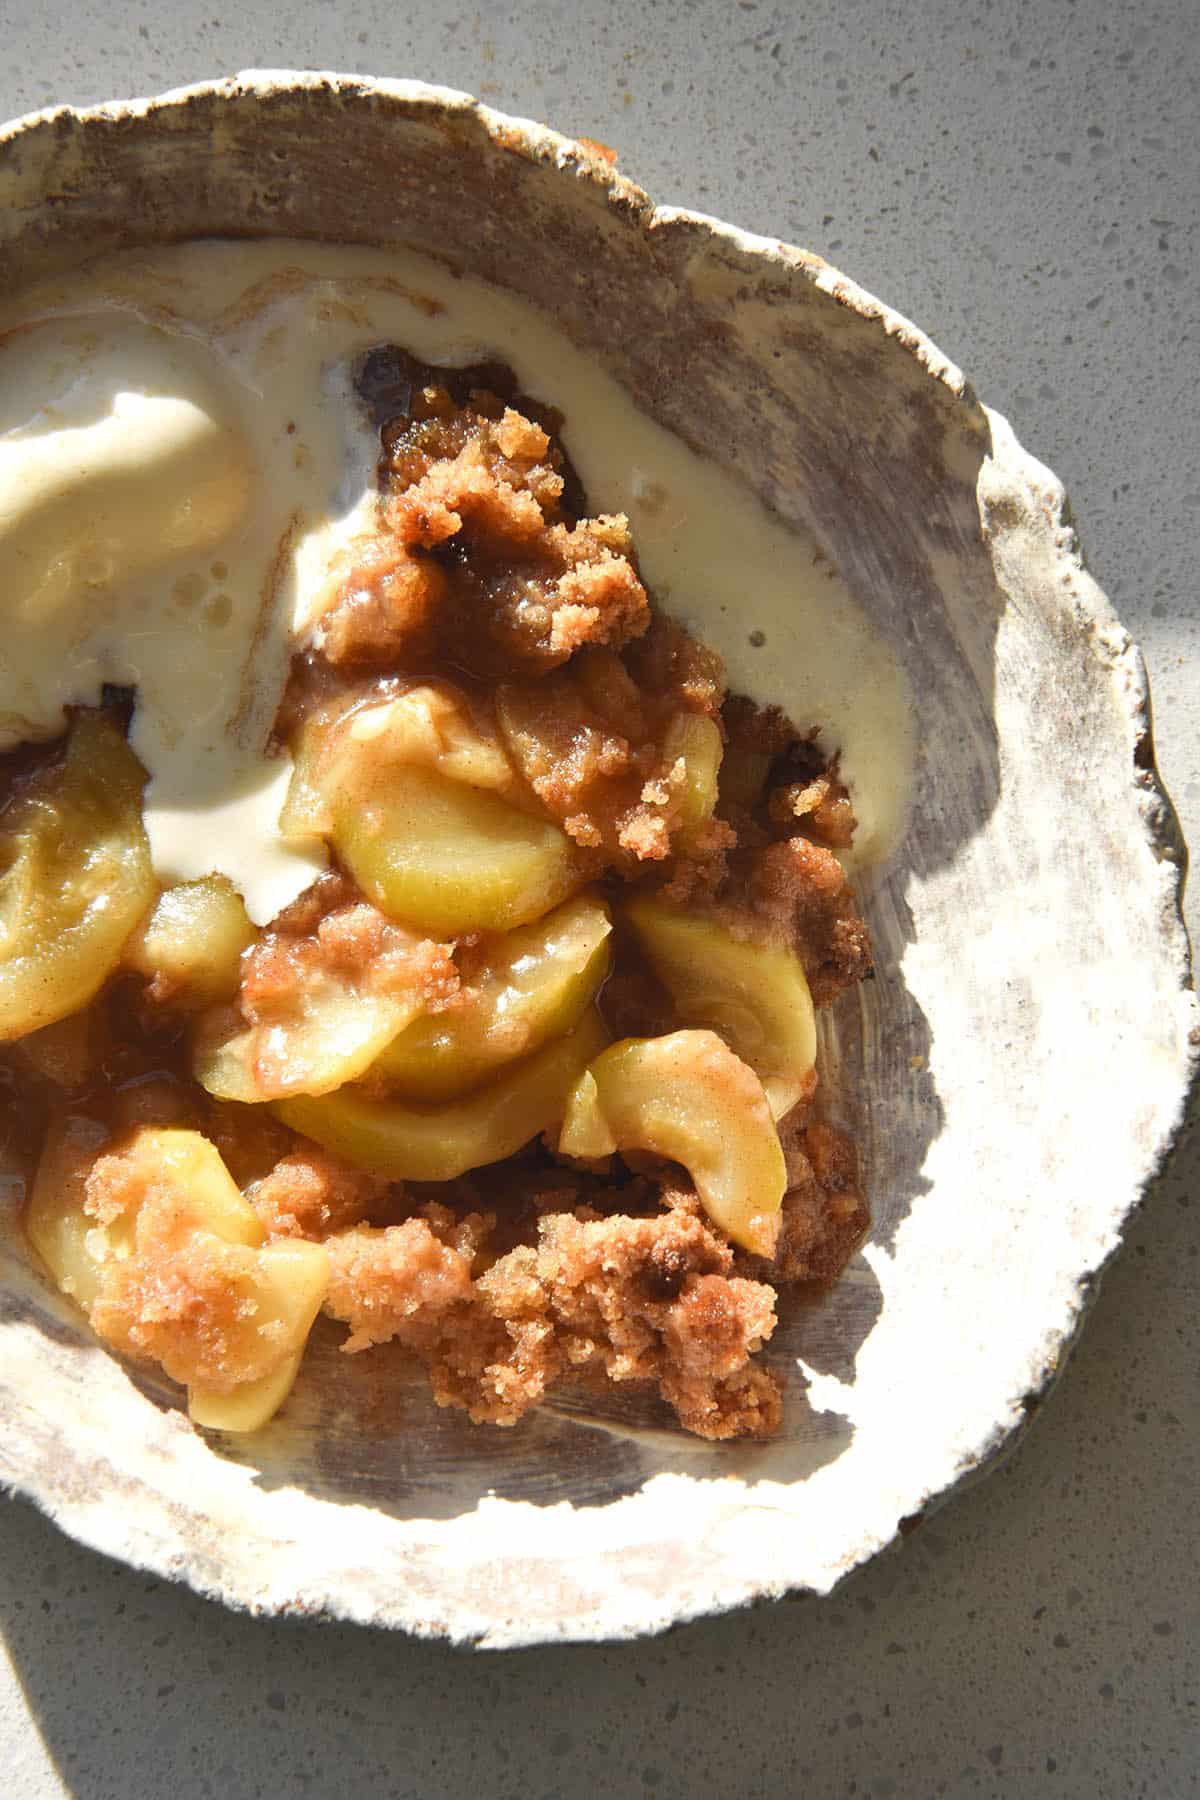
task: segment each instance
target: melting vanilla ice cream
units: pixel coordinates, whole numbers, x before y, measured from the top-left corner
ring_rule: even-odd
[[[321,608],[331,556],[373,521],[378,439],[352,389],[352,364],[364,349],[394,341],[425,361],[453,364],[498,356],[513,367],[523,388],[564,412],[564,441],[597,511],[629,514],[643,575],[665,604],[726,657],[732,687],[782,705],[801,728],[820,723],[826,744],[839,747],[860,823],[857,860],[885,855],[901,831],[915,741],[911,701],[901,668],[812,543],[780,524],[744,485],[654,424],[610,376],[525,303],[409,253],[279,242],[204,242],[106,258],[0,303],[0,581],[8,616],[0,648],[0,749],[61,732],[66,705],[97,702],[106,682],[137,689],[131,743],[147,770],[146,823],[157,873],[168,882],[223,871],[241,889],[252,917],[263,924],[310,882],[323,853],[280,837],[277,822],[291,767],[269,742],[293,647]],[[768,635],[769,656],[748,648],[751,628]]]

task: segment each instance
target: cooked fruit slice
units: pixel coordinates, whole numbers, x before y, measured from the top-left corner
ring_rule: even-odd
[[[417,1107],[390,1100],[374,1100],[348,1087],[321,1098],[296,1098],[274,1103],[273,1110],[284,1122],[349,1161],[392,1180],[446,1181],[511,1155],[562,1117],[566,1100],[579,1077],[608,1039],[596,1014],[589,1011],[572,1032],[554,1040],[485,1087],[463,1099],[440,1106]]]
[[[106,1126],[91,1117],[69,1115],[50,1124],[24,1219],[26,1233],[60,1288],[89,1313],[99,1292],[102,1279],[101,1255],[110,1249],[109,1237],[83,1209],[86,1176],[110,1137]]]
[[[343,745],[347,751],[385,756],[391,762],[437,770],[450,779],[483,789],[502,791],[514,787],[514,771],[493,730],[486,730],[473,714],[464,696],[447,684],[417,684],[397,696],[357,708],[346,718]]]
[[[363,1075],[393,1040],[423,1009],[424,999],[418,990],[373,992],[347,981],[338,970],[322,970],[298,993],[292,1013],[278,1023],[228,1029],[229,1009],[200,1022],[193,1063],[196,1080],[217,1098],[255,1104],[290,1094],[323,1095]]]
[[[750,1065],[762,1081],[777,1119],[811,1087],[816,1054],[815,1016],[807,980],[800,959],[786,947],[765,947],[739,941],[719,921],[647,898],[633,898],[622,909],[644,953],[670,994],[679,1017],[686,1026],[706,1027],[719,1033],[738,1057]]]
[[[720,729],[713,718],[701,714],[680,711],[669,723],[663,737],[662,752],[664,768],[669,774],[681,758],[684,765],[684,777],[680,803],[680,827],[684,841],[712,816],[717,802],[719,773],[723,754],[723,742]]]
[[[467,1003],[454,1010],[417,1019],[402,1032],[375,1062],[372,1072],[405,1100],[427,1103],[461,1097],[501,1067],[527,1055],[574,1027],[591,1003],[608,969],[611,924],[607,908],[599,898],[585,894],[564,903],[542,920],[501,936],[488,952],[482,969],[472,977]]]
[[[449,687],[425,685],[375,704],[353,707],[341,714],[309,723],[296,750],[295,773],[280,825],[286,834],[327,835],[360,887],[388,915],[443,937],[483,930],[508,930],[539,917],[583,884],[587,867],[573,844],[554,823],[513,806],[503,793],[515,784],[507,754],[473,716],[465,700]]]
[[[14,1039],[85,1007],[116,967],[126,939],[153,902],[156,887],[140,810],[145,774],[116,726],[101,713],[82,712],[72,724],[63,761],[44,770],[6,810],[0,836],[0,1039]]]
[[[329,1281],[329,1260],[323,1246],[303,1240],[267,1243],[257,1251],[253,1295],[256,1328],[262,1336],[272,1335],[289,1348],[274,1371],[224,1390],[197,1383],[189,1384],[189,1412],[194,1422],[206,1428],[235,1433],[255,1431],[268,1422],[283,1403],[294,1385],[311,1327],[324,1301]]]
[[[277,825],[284,840],[327,839],[332,835],[332,821],[327,794],[321,783],[321,775],[337,730],[318,716],[306,722],[291,740],[292,768],[285,799]]]
[[[514,771],[493,730],[484,729],[461,693],[447,684],[426,683],[382,699],[366,700],[360,695],[318,711],[307,720],[293,743],[293,772],[279,827],[285,837],[330,836],[333,830],[332,795],[340,788],[367,796],[387,780],[387,772],[400,765],[435,770],[452,780],[499,793],[514,788]]]
[[[227,878],[216,875],[166,888],[148,918],[125,947],[124,961],[149,978],[156,978],[186,1005],[200,1007],[231,997],[238,987],[240,957],[257,937],[240,895]]]
[[[782,1149],[762,1086],[753,1072],[712,1031],[684,1030],[655,1039],[624,1039],[603,1052],[581,1078],[568,1104],[558,1146],[564,1154],[589,1158],[626,1150],[646,1150],[682,1164],[689,1171],[705,1211],[735,1242],[754,1253],[771,1254],[777,1233],[777,1217],[787,1183]]]
[[[236,1006],[218,1007],[200,1019],[194,1040],[194,1066],[200,1083],[220,1098],[255,1103],[296,1093],[322,1094],[362,1075],[395,1036],[425,1009],[438,1007],[457,994],[459,979],[451,944],[435,942],[391,921],[362,900],[333,905],[340,885],[335,877],[332,893],[320,883],[301,901],[299,913],[282,915],[243,960]]]
[[[553,824],[520,811],[497,795],[448,778],[435,771],[408,766],[397,768],[368,804],[339,793],[333,800],[334,842],[345,865],[368,897],[387,914],[442,936],[481,930],[508,930],[541,916],[582,884],[586,870],[571,841]]]
[[[189,1389],[189,1409],[198,1423],[226,1430],[254,1430],[285,1400],[328,1284],[328,1257],[322,1246],[302,1241],[267,1243],[262,1224],[231,1178],[214,1146],[195,1131],[143,1128],[116,1153],[104,1204],[85,1211],[88,1178],[106,1147],[106,1131],[89,1118],[68,1117],[51,1128],[26,1217],[26,1231],[58,1282],[88,1313],[98,1334],[119,1349],[152,1356]],[[220,1362],[220,1380],[212,1378],[213,1357]]]

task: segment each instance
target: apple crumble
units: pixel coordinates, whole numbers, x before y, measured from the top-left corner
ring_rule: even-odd
[[[326,848],[330,869],[262,928],[224,875],[160,887],[142,823],[143,772],[126,738],[132,694],[74,712],[66,740],[8,755],[0,833],[0,1092],[10,1145],[40,1140],[26,1221],[31,1242],[105,1343],[185,1384],[194,1420],[227,1432],[259,1428],[285,1400],[319,1311],[342,1327],[351,1357],[393,1340],[422,1362],[437,1403],[510,1427],[564,1380],[635,1384],[662,1397],[686,1429],[710,1439],[769,1435],[780,1421],[780,1384],[759,1354],[774,1332],[781,1289],[834,1280],[864,1235],[867,1217],[853,1144],[818,1114],[814,1013],[870,972],[870,944],[842,863],[856,823],[837,765],[779,712],[727,693],[720,658],[652,605],[625,516],[591,515],[553,412],[524,396],[503,364],[436,369],[386,346],[360,359],[355,383],[380,432],[377,516],[329,567],[320,613],[297,650],[275,734],[294,762],[281,833]]]

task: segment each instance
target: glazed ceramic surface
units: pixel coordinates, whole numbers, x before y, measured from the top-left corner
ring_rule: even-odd
[[[740,473],[783,518],[815,535],[909,675],[921,738],[911,826],[900,851],[863,884],[879,977],[835,1011],[822,1047],[831,1110],[860,1138],[875,1221],[865,1249],[829,1295],[787,1308],[766,1356],[787,1384],[784,1430],[771,1445],[712,1446],[684,1437],[648,1402],[567,1391],[513,1432],[474,1428],[428,1401],[421,1379],[384,1351],[355,1364],[320,1331],[291,1402],[267,1432],[235,1444],[194,1432],[172,1388],[109,1358],[31,1260],[11,1197],[0,1215],[0,1476],[88,1544],[251,1610],[323,1612],[486,1645],[630,1635],[790,1589],[825,1590],[1004,1446],[1062,1360],[1092,1285],[1177,1125],[1194,1056],[1195,1006],[1178,906],[1183,850],[1155,777],[1141,659],[1082,563],[1060,488],[920,332],[815,257],[692,214],[659,210],[590,149],[447,92],[409,84],[271,73],[92,112],[43,114],[0,135],[0,242],[7,282],[25,283],[108,249],[200,236],[267,235],[412,246],[540,304],[675,434]]]

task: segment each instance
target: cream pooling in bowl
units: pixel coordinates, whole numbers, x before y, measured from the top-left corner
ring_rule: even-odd
[[[321,612],[331,556],[373,521],[378,438],[351,386],[353,360],[372,345],[395,341],[426,361],[453,364],[500,356],[526,389],[565,414],[564,439],[595,509],[629,514],[644,576],[663,602],[725,656],[731,687],[783,705],[801,728],[820,722],[825,743],[839,748],[860,823],[855,859],[866,863],[888,853],[902,829],[916,734],[907,684],[897,661],[814,546],[776,520],[744,485],[652,422],[600,366],[523,302],[409,253],[270,242],[212,242],[108,258],[12,299],[0,312],[0,573],[21,626],[0,669],[0,727],[8,744],[60,730],[63,706],[97,699],[104,681],[138,688],[131,742],[150,774],[145,819],[158,874],[171,881],[221,870],[242,890],[252,917],[263,923],[306,886],[323,857],[314,845],[282,842],[276,828],[290,764],[265,752],[293,644]]]

